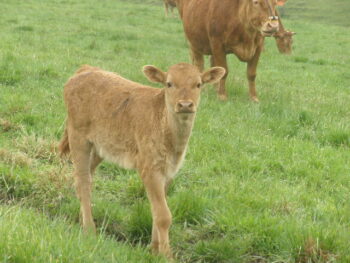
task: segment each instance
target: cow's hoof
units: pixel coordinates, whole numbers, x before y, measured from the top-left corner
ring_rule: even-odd
[[[252,96],[251,99],[253,102],[258,103],[259,103],[259,101],[258,97],[254,96]]]

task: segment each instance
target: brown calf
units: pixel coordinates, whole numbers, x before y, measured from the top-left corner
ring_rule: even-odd
[[[81,206],[82,223],[84,230],[96,230],[92,215],[91,206],[92,176],[96,167],[104,159],[114,162],[127,169],[136,169],[143,180],[151,205],[153,221],[152,238],[152,251],[171,257],[168,233],[172,218],[166,199],[166,190],[169,184],[181,166],[184,158],[199,102],[202,85],[206,83],[214,83],[220,80],[226,72],[222,67],[214,67],[201,74],[195,66],[185,63],[181,63],[171,66],[168,72],[164,72],[153,66],[144,66],[143,71],[150,81],[164,84],[165,88],[159,89],[146,86],[133,82],[113,73],[89,66],[83,66],[66,84],[64,90],[64,98],[68,113],[65,132],[60,144],[60,150],[62,154],[70,152],[74,167],[75,187]]]
[[[203,70],[204,64],[204,60],[203,55],[212,55],[211,61],[212,65],[221,66],[226,69],[226,74],[217,87],[218,95],[221,100],[227,100],[227,94],[225,88],[226,77],[228,72],[227,69],[226,54],[234,53],[240,60],[247,63],[247,76],[249,84],[249,92],[252,100],[258,101],[255,84],[256,70],[261,51],[263,47],[264,37],[274,35],[279,29],[279,25],[278,18],[275,11],[275,5],[283,5],[288,0],[184,0],[176,0],[186,36],[188,40],[192,54],[193,63],[201,70]]]

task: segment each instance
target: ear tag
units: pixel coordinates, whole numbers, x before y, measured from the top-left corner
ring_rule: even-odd
[[[269,16],[269,20],[270,22],[278,20],[278,16]]]

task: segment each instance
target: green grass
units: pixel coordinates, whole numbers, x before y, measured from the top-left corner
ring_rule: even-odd
[[[346,15],[350,7],[345,0],[337,0],[331,5],[325,0],[304,2],[288,1],[283,11],[285,27],[296,32],[293,56],[282,56],[278,52],[273,39],[268,39],[258,68],[257,87],[262,103],[254,104],[249,101],[244,64],[229,55],[228,102],[219,102],[211,85],[204,89],[198,114],[185,163],[169,191],[169,205],[174,217],[171,233],[171,244],[179,262],[230,262],[234,263],[283,262],[315,263],[324,262],[350,263],[349,243],[350,237],[350,164],[350,103],[350,47],[349,22]],[[93,214],[100,233],[97,237],[81,235],[79,228],[79,204],[74,194],[71,163],[59,161],[55,148],[62,133],[66,115],[62,95],[63,85],[81,64],[89,64],[113,71],[133,80],[149,84],[141,71],[142,65],[153,64],[165,70],[170,65],[182,61],[189,62],[188,50],[180,21],[175,18],[165,18],[161,2],[152,0],[136,1],[107,0],[103,1],[51,0],[1,1],[0,66],[0,262],[163,262],[162,258],[151,256],[147,249],[151,233],[151,219],[149,204],[137,174],[106,163],[99,168],[95,177],[93,197]]]
[[[125,244],[120,244],[116,246],[114,240],[106,236],[103,232],[98,236],[87,235],[82,233],[77,225],[73,225],[69,222],[61,218],[50,219],[40,214],[36,211],[22,208],[18,206],[2,206],[0,209],[0,221],[1,225],[0,234],[2,238],[0,240],[0,258],[1,262],[85,262],[155,262],[161,262],[147,253],[144,248],[137,246],[132,248]]]
[[[325,24],[326,25],[335,25],[349,27],[350,25],[350,21],[347,17],[350,10],[350,6],[348,0],[338,0],[334,1],[322,0],[311,0],[307,1],[299,0],[294,0],[292,1],[288,1],[285,8],[282,8],[282,13],[286,18],[291,19],[298,19],[312,21]]]

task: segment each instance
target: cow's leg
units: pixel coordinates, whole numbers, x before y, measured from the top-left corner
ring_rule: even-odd
[[[192,47],[191,50],[192,64],[194,65],[198,68],[200,72],[203,72],[204,68],[204,58],[203,54],[199,53],[201,52],[195,51]]]
[[[154,252],[162,254],[169,258],[173,257],[172,256],[169,241],[169,230],[172,220],[172,216],[167,204],[165,190],[165,185],[166,181],[163,175],[159,173],[149,172],[142,174],[142,178],[147,192],[148,197],[150,201],[153,221],[152,238],[152,243],[151,245]]]
[[[226,78],[228,74],[228,68],[226,58],[226,54],[222,47],[222,44],[218,42],[219,43],[212,43],[211,48],[212,48],[212,52],[211,61],[212,66],[220,66],[222,67],[226,70],[225,74],[220,81],[216,86],[216,87],[218,94],[219,99],[223,101],[227,100],[227,93],[225,87]]]
[[[165,0],[164,2],[164,5],[166,17],[168,17],[168,4]]]
[[[261,52],[261,48],[258,48],[254,56],[251,60],[247,62],[247,76],[249,87],[249,93],[251,100],[253,100],[255,102],[259,102],[259,100],[257,96],[255,78],[256,80],[256,73],[257,67]]]
[[[80,211],[82,218],[82,222],[83,228],[86,233],[90,231],[95,232],[95,225],[92,216],[91,202],[92,180],[90,169],[91,148],[91,144],[83,138],[80,134],[76,134],[76,136],[73,132],[69,134],[69,141],[71,149],[71,155],[73,163],[74,169],[74,175],[76,192],[77,196],[80,201]]]
[[[176,17],[176,15],[174,11],[174,7],[172,5],[171,8],[171,17]]]

